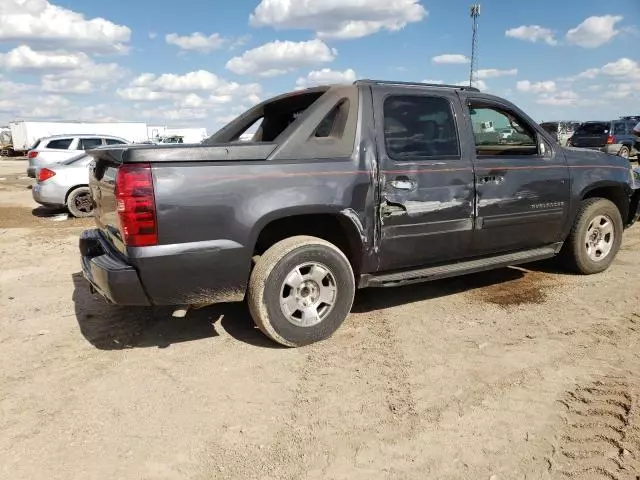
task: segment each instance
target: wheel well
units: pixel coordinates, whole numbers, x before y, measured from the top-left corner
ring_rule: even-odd
[[[66,205],[69,196],[73,191],[79,188],[84,187],[88,187],[88,185],[82,184],[78,185],[76,185],[70,188],[67,192],[65,196],[65,203]]]
[[[261,255],[274,244],[286,238],[298,235],[309,235],[323,239],[337,246],[347,257],[356,276],[360,273],[361,253],[361,241],[356,229],[348,219],[333,214],[309,214],[287,217],[272,221],[263,228],[259,235],[254,248],[253,255]]]
[[[614,186],[609,186],[607,187],[600,187],[589,191],[583,196],[583,200],[594,198],[604,198],[613,202],[617,207],[620,213],[624,223],[628,216],[629,207],[628,198],[622,188]]]

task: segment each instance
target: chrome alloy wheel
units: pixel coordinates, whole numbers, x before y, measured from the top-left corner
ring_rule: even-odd
[[[287,320],[295,326],[308,327],[316,325],[324,320],[333,309],[337,298],[338,290],[334,274],[324,265],[314,262],[309,262],[297,266],[286,277],[281,287],[280,294],[280,306],[283,314]]]
[[[597,215],[589,224],[585,237],[585,246],[587,254],[592,261],[600,261],[607,257],[610,253],[614,244],[615,232],[613,221],[607,215]]]

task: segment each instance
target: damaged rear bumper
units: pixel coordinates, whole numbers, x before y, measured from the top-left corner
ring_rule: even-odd
[[[110,302],[118,305],[145,306],[151,305],[143,288],[136,269],[120,258],[109,246],[98,229],[82,231],[79,242],[83,275],[90,284],[92,290],[97,292]]]

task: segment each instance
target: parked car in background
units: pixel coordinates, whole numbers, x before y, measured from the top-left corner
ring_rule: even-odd
[[[56,163],[43,167],[39,167],[36,172],[37,183],[32,187],[32,195],[35,201],[45,206],[52,207],[66,207],[74,217],[84,217],[91,216],[93,212],[91,194],[88,186],[89,174],[88,170],[92,157],[83,152],[61,163]]]
[[[591,121],[583,123],[578,127],[568,142],[568,146],[593,149],[627,158],[638,154],[635,144],[636,140],[633,135],[632,132],[636,122],[628,119],[621,119],[610,121]]]
[[[85,134],[77,134],[73,135],[59,135],[43,138],[38,140],[29,151],[27,155],[29,162],[27,173],[29,177],[35,178],[37,168],[46,165],[63,162],[78,155],[82,151],[106,145],[114,146],[128,144],[129,141],[119,137],[105,135]]]
[[[566,146],[569,138],[574,134],[575,130],[581,123],[577,121],[554,121],[550,122],[544,122],[539,125],[546,131],[562,146]]]

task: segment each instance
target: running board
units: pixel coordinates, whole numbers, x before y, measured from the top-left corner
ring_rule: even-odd
[[[361,276],[358,288],[375,287],[394,287],[412,283],[423,282],[483,271],[547,259],[556,255],[562,247],[562,242],[548,246],[529,250],[466,261],[433,267],[410,270],[395,273],[381,274],[366,274]]]

